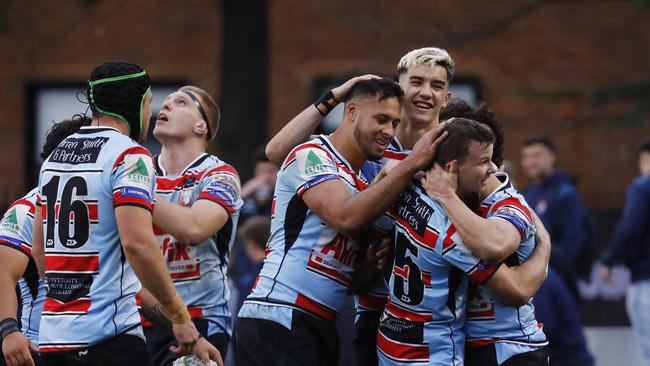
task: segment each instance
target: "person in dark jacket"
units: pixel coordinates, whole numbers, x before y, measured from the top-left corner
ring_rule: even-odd
[[[551,259],[551,265],[562,278],[575,296],[579,298],[577,286],[577,268],[582,265],[583,252],[586,248],[589,235],[588,213],[582,200],[571,178],[566,173],[555,166],[556,160],[556,150],[552,141],[546,138],[535,138],[526,141],[522,150],[522,167],[530,182],[523,194],[529,204],[539,216],[551,235],[553,244],[553,253]]]
[[[587,347],[578,303],[569,291],[563,280],[549,267],[547,278],[538,291],[534,299],[537,320],[543,325],[543,330],[549,341],[549,350],[550,366],[589,366],[594,365],[594,360]]]
[[[612,276],[611,267],[618,264],[623,264],[631,270],[631,283],[628,289],[626,299],[626,305],[629,318],[640,342],[643,356],[647,365],[650,365],[650,302],[650,167],[645,165],[650,163],[650,140],[641,146],[639,153],[639,165],[642,175],[633,181],[627,191],[625,207],[610,245],[610,250],[603,260],[604,267],[603,276],[606,281],[611,281]]]

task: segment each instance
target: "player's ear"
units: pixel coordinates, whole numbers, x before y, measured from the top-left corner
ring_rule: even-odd
[[[458,164],[458,160],[457,159],[449,161],[445,165],[444,170],[449,173],[457,173]]]
[[[206,122],[202,119],[198,121],[195,124],[193,129],[196,134],[201,135],[207,135],[208,133],[207,122]]]
[[[353,102],[346,102],[345,107],[345,112],[349,120],[353,121],[357,121],[356,120],[358,116],[358,107],[357,103]]]

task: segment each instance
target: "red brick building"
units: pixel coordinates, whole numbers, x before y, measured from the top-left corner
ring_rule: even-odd
[[[487,2],[465,1],[351,1],[275,0],[236,5],[234,1],[186,0],[154,1],[50,0],[37,2],[7,1],[0,10],[0,79],[2,144],[0,189],[3,201],[27,190],[24,171],[31,166],[26,152],[33,143],[30,120],[33,108],[28,95],[35,85],[82,82],[95,64],[110,58],[124,58],[143,65],[155,80],[187,82],[202,86],[223,102],[225,132],[213,148],[237,166],[249,161],[240,155],[254,147],[245,137],[256,129],[269,136],[313,100],[316,80],[337,78],[357,71],[393,75],[399,58],[410,49],[435,45],[448,49],[456,61],[458,80],[471,80],[480,95],[499,116],[506,130],[506,156],[518,166],[519,148],[526,137],[548,135],[558,143],[561,166],[577,177],[579,189],[592,209],[606,211],[621,209],[625,187],[636,174],[636,146],[650,134],[650,5],[642,1],[511,1]],[[266,60],[248,59],[246,50],[236,49],[238,33],[252,30],[258,44],[245,43],[251,51],[265,46]],[[261,89],[264,100],[263,116],[247,122],[245,110],[259,103],[245,96]],[[245,177],[249,167],[238,166]],[[252,70],[264,76],[250,78]],[[254,21],[261,16],[265,22]]]

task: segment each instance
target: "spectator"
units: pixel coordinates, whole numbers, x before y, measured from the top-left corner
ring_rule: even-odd
[[[255,280],[262,266],[265,256],[265,249],[270,231],[270,218],[265,216],[253,216],[242,225],[238,231],[239,238],[242,244],[247,261],[240,261],[243,257],[238,257],[233,269],[233,274],[239,294],[240,300],[237,307],[239,308],[252,289]]]
[[[634,180],[628,188],[625,206],[623,213],[611,242],[610,251],[603,260],[605,266],[602,273],[605,281],[611,281],[612,277],[611,267],[618,264],[623,264],[631,270],[631,283],[628,289],[626,299],[627,311],[633,327],[641,344],[642,354],[646,364],[650,366],[650,314],[647,310],[650,306],[650,224],[650,172],[650,139],[640,147],[638,159],[641,176]]]
[[[526,141],[522,150],[522,167],[530,182],[523,193],[528,203],[540,217],[550,233],[553,244],[553,250],[551,258],[551,265],[566,283],[572,293],[579,299],[577,284],[577,274],[588,275],[591,269],[591,258],[585,254],[590,247],[588,243],[590,235],[588,213],[578,192],[572,180],[566,173],[555,166],[556,160],[556,150],[554,144],[548,138],[534,138]]]
[[[574,297],[570,293],[563,280],[550,268],[547,278],[534,297],[536,317],[543,326],[543,330],[549,341],[549,348],[550,366],[590,366],[594,364],[594,360],[587,348],[579,307]]]
[[[254,177],[243,185],[241,196],[244,201],[240,216],[240,224],[243,224],[249,217],[254,216],[261,215],[270,217],[273,195],[278,167],[275,163],[269,161],[264,152],[263,147],[255,150],[253,156],[254,164]]]

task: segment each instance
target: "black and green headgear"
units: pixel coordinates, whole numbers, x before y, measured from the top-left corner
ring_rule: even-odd
[[[142,112],[145,96],[151,87],[151,81],[145,70],[137,65],[123,61],[108,61],[96,67],[91,74],[88,83],[88,95],[93,115],[103,114],[115,117],[125,122],[129,130],[129,135],[132,139],[137,140],[143,127]]]

